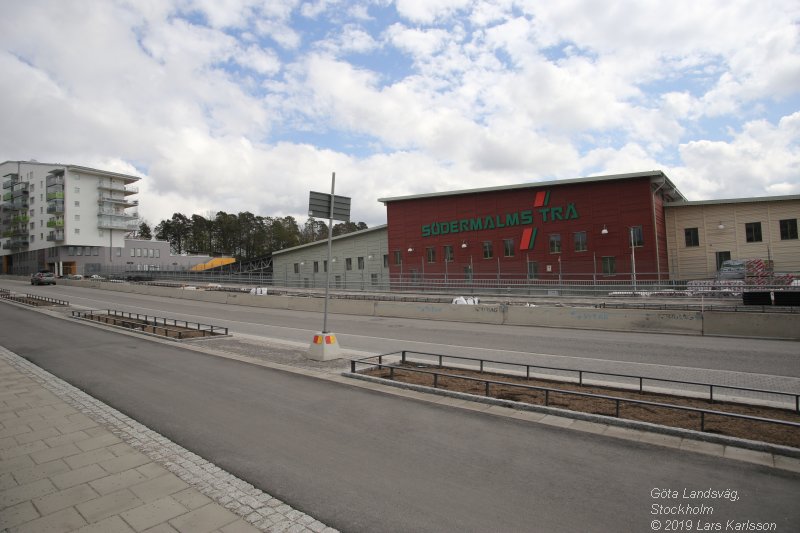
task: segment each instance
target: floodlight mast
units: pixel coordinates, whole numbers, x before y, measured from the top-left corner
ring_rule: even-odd
[[[333,225],[334,203],[335,181],[335,172],[332,173],[331,192],[330,199],[328,237],[326,280],[324,306],[323,326],[322,331],[323,335],[329,332],[327,328],[328,304],[329,297],[330,275],[332,268],[331,258],[332,252],[332,231]]]

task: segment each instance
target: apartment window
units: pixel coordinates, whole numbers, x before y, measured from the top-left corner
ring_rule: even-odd
[[[483,258],[485,259],[489,259],[493,257],[493,246],[491,241],[484,241],[483,244]]]
[[[68,256],[74,256],[75,254],[75,250],[74,246],[69,246],[68,249]]]
[[[30,243],[36,242],[35,241],[35,235],[30,235],[29,239]]]
[[[319,261],[314,261],[313,264],[313,272],[315,273],[319,273]]]
[[[299,263],[294,263],[293,268],[294,268],[294,272],[295,274],[299,274],[300,270],[300,266]]]
[[[35,209],[31,209],[29,212],[30,217],[35,215]]]
[[[80,201],[74,201],[74,206],[76,207],[80,207]]]
[[[29,227],[30,225],[30,229],[35,229],[35,222],[30,222]]]
[[[150,258],[154,258],[154,249],[148,249],[148,257]]]
[[[454,258],[453,246],[451,245],[444,245],[443,249],[444,257],[444,261],[447,262],[453,262]]]
[[[160,258],[160,249],[155,249],[154,253],[155,257],[156,258]]]
[[[515,250],[514,241],[513,239],[503,239],[504,253],[504,257],[514,257]]]
[[[31,183],[30,186],[30,192],[34,192],[35,188],[35,183]]]
[[[133,249],[130,249],[130,257],[135,257],[135,249],[131,248]]]
[[[684,232],[685,236],[685,247],[699,247],[699,231],[696,227],[694,228],[685,228]]]
[[[95,256],[99,256],[99,247],[93,247],[92,251],[92,255]]]
[[[76,255],[78,256],[82,256],[83,254],[83,248],[81,247],[77,247],[76,250]]]
[[[372,274],[371,275],[371,284],[373,285],[377,285],[378,283],[378,274],[374,273]]]
[[[88,246],[84,248],[84,255],[87,256],[91,256],[92,252],[92,248]]]
[[[30,203],[32,206],[35,202],[35,197],[31,197],[30,199]]]
[[[328,262],[327,260],[323,260],[323,272],[327,273],[328,271]]]
[[[142,255],[142,249],[138,248],[135,249],[136,253],[136,257],[141,257]]]
[[[357,258],[357,266],[358,270],[364,270],[365,266],[364,258],[363,256]]]
[[[637,247],[641,247],[644,245],[643,234],[643,230],[642,226],[634,226],[629,229],[630,233],[631,233],[630,238],[632,246]]]
[[[761,222],[753,222],[751,223],[746,223],[745,226],[746,242],[750,243],[753,242],[762,242]]]
[[[81,215],[77,214],[73,216],[75,221],[80,221],[80,216]]]
[[[399,250],[393,251],[394,255],[394,265],[398,265],[402,264],[402,260],[401,253]]]
[[[427,262],[430,263],[435,263],[436,259],[435,248],[433,247],[427,247],[426,250],[426,254]]]
[[[74,230],[74,234],[80,234],[80,230],[79,228],[75,228]]]
[[[78,187],[74,187],[74,192],[76,193],[80,193],[80,188]]]
[[[612,275],[616,273],[615,261],[615,257],[610,257],[602,257],[602,271],[604,275]]]
[[[561,234],[551,234],[549,237],[549,249],[550,253],[561,253]]]
[[[798,239],[798,230],[797,219],[787,219],[779,221],[780,232],[780,236],[781,240],[794,240]]]
[[[584,231],[574,232],[574,251],[579,252],[588,251],[587,240],[587,233]]]
[[[388,268],[389,266],[389,256],[388,254],[384,254],[383,257],[383,264],[384,268]]]
[[[122,248],[118,248],[120,247],[116,248],[116,255],[117,257],[121,257],[122,255]]]
[[[352,270],[352,258],[346,258],[346,270],[348,270],[348,271]]]
[[[44,207],[40,207],[40,214],[43,214]]]

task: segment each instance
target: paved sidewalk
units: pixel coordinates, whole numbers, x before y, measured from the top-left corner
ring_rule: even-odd
[[[0,527],[1,531],[38,533],[72,531],[106,533],[122,532],[181,533],[240,533],[271,531],[334,533],[332,529],[227,473],[0,346]]]

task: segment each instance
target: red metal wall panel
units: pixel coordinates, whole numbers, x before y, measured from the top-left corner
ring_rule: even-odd
[[[447,275],[452,278],[464,277],[466,268],[471,264],[475,276],[486,277],[499,274],[504,278],[526,278],[530,262],[537,264],[539,278],[568,280],[602,278],[602,257],[614,257],[616,274],[612,279],[631,278],[631,247],[630,226],[642,226],[643,245],[635,248],[637,278],[650,279],[657,277],[660,263],[662,274],[666,272],[666,237],[663,221],[663,206],[659,199],[654,206],[650,177],[638,178],[538,187],[533,183],[530,188],[500,190],[387,202],[388,239],[391,274],[396,275],[415,271],[427,275]],[[561,253],[550,252],[550,238],[555,235],[561,236]],[[444,265],[444,245],[453,246],[454,262]],[[585,231],[586,250],[576,250],[576,235]],[[513,257],[504,253],[504,239],[513,239]],[[492,258],[484,258],[483,242],[492,243]],[[426,254],[426,248],[434,248],[435,260],[430,263]],[[400,253],[402,265],[395,264],[395,251]],[[531,249],[529,245],[532,236],[536,238]],[[656,252],[656,238],[658,242],[658,258]],[[602,235],[603,227],[609,231]]]

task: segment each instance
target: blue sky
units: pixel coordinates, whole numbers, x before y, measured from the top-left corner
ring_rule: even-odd
[[[795,1],[662,1],[372,0],[84,0],[80,2],[0,0],[4,15],[0,23],[0,110],[5,122],[0,134],[0,160],[32,159],[77,164],[140,175],[140,214],[153,224],[176,213],[209,215],[219,210],[305,218],[308,190],[328,190],[331,172],[337,172],[337,194],[353,197],[353,217],[373,225],[386,221],[381,197],[659,169],[665,171],[689,199],[800,194],[800,5]]]

